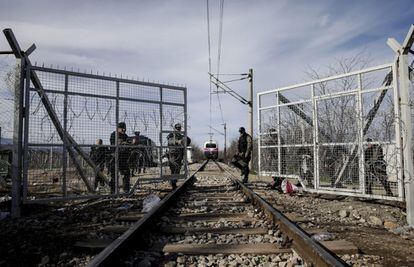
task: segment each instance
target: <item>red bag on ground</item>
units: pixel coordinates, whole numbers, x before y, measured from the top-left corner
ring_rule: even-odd
[[[286,188],[286,193],[290,195],[293,194],[294,191],[292,185],[290,181],[287,181]]]
[[[291,195],[299,189],[289,181],[286,178],[284,181],[283,179],[283,183],[282,181],[281,187],[284,193]]]

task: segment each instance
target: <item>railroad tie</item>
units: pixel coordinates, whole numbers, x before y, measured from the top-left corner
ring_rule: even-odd
[[[206,227],[183,227],[165,226],[160,229],[160,232],[168,234],[193,234],[200,233],[223,234],[232,234],[255,235],[263,235],[268,233],[268,229],[266,228],[244,228],[224,227],[220,228]]]
[[[207,221],[205,222],[217,221],[221,219],[225,219],[227,221],[254,221],[257,219],[249,217],[246,214],[242,213],[193,213],[191,214],[182,214],[176,217],[172,217],[168,219],[171,221],[175,221],[173,222],[180,221]]]
[[[138,221],[146,214],[141,212],[137,212],[135,213],[130,213],[116,218],[116,221],[120,221],[131,222]]]
[[[256,254],[260,255],[271,254],[288,253],[292,252],[291,249],[282,248],[278,247],[278,245],[270,243],[251,243],[247,244],[166,244],[163,249],[163,253],[180,253],[188,255],[197,255],[220,254]]]
[[[323,244],[326,247],[333,252],[337,254],[357,254],[360,252],[359,251],[358,247],[353,244],[353,243],[346,240],[334,240],[330,241],[323,241],[319,243]]]

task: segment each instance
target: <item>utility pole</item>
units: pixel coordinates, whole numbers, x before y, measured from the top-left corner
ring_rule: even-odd
[[[248,80],[249,80],[249,84],[248,103],[248,132],[251,137],[253,142],[253,69],[249,69]],[[253,160],[251,160],[249,164],[249,168],[252,169],[253,165]],[[252,153],[251,157],[253,158],[253,150]]]
[[[227,135],[226,131],[227,131],[226,123],[222,124],[224,125],[224,162],[227,162]]]
[[[245,105],[248,105],[248,116],[247,129],[247,133],[253,137],[253,69],[249,69],[249,73],[235,74],[238,75],[243,76],[242,78],[223,82],[216,77],[211,73],[209,72],[210,77],[213,84],[218,88],[224,90],[221,92],[217,90],[217,91],[213,93],[227,93]],[[240,80],[249,79],[249,86],[248,99],[245,98],[232,89],[227,85],[230,82],[239,81]],[[249,167],[252,168],[252,161],[250,161]],[[225,134],[226,132],[226,124],[225,127]]]

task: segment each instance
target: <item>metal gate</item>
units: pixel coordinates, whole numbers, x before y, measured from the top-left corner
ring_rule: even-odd
[[[147,82],[122,78],[43,67],[33,66],[28,56],[35,48],[34,44],[24,53],[20,48],[11,30],[7,29],[4,32],[13,51],[2,53],[14,54],[21,67],[16,69],[17,76],[14,97],[13,162],[13,184],[12,195],[14,216],[18,216],[20,202],[38,202],[99,197],[113,195],[127,194],[137,189],[140,183],[187,178],[187,162],[185,156],[180,173],[172,175],[168,163],[168,148],[167,135],[173,132],[173,124],[180,123],[183,127],[182,135],[187,136],[187,92],[185,87],[165,84]],[[117,134],[123,128],[129,137]],[[124,122],[126,127],[118,127],[120,122]],[[128,171],[134,172],[128,178]]]
[[[383,199],[404,200],[402,160],[402,146],[401,135],[406,132],[400,120],[399,95],[397,79],[397,63],[383,65],[362,70],[264,92],[258,94],[259,158],[259,175],[277,176],[298,179],[307,191],[321,193],[330,193]]]
[[[54,197],[64,199],[95,196],[101,194],[110,194],[108,185],[115,175],[115,194],[120,193],[120,187],[126,194],[124,172],[131,172],[130,182],[134,191],[139,182],[164,180],[171,178],[167,160],[163,160],[167,155],[167,136],[172,130],[175,123],[186,125],[186,88],[182,87],[116,78],[34,66],[26,66],[25,112],[23,156],[23,200],[38,200],[43,193],[47,198]],[[128,139],[115,141],[111,146],[110,135],[117,130],[118,122],[125,122]],[[102,163],[97,166],[96,156],[90,150],[100,150],[103,158]],[[173,178],[185,178],[184,174]],[[29,83],[38,79],[39,83]],[[183,135],[187,135],[184,127]],[[118,139],[118,134],[112,136]],[[186,161],[184,170],[186,174]],[[117,170],[112,174],[113,169]]]

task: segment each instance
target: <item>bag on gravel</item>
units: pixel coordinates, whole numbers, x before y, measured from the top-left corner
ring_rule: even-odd
[[[143,207],[142,212],[148,212],[155,206],[159,203],[161,199],[156,195],[154,194],[149,194],[143,201]]]
[[[293,185],[291,182],[286,179],[285,178],[282,182],[281,187],[283,192],[290,195],[297,191],[298,191],[298,190],[297,186]]]

